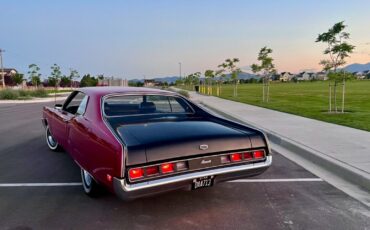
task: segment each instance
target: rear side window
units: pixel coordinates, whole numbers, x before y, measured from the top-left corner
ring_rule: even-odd
[[[126,96],[116,96],[105,99],[104,104],[104,109],[105,115],[110,116],[142,115],[147,114],[172,114],[189,113],[193,113],[192,109],[186,101],[181,98],[171,96],[155,95],[128,95]]]

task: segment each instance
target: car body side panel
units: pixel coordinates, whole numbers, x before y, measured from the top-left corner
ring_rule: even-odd
[[[51,128],[54,137],[76,162],[80,166],[89,172],[99,183],[103,184],[112,191],[112,183],[107,180],[107,173],[113,177],[122,178],[123,146],[114,136],[102,119],[100,107],[100,97],[95,95],[90,95],[89,101],[84,115],[75,115],[53,108],[45,107],[43,113],[43,118],[47,121]]]

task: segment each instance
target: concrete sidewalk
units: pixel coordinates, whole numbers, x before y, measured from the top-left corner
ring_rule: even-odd
[[[230,116],[241,122],[248,124],[260,129],[268,134],[270,141],[279,146],[289,150],[312,162],[325,168],[344,179],[363,188],[370,192],[370,132],[360,130],[302,117],[246,104],[223,99],[211,96],[206,96],[198,94],[194,92],[189,92],[192,100],[208,107],[225,116]]]

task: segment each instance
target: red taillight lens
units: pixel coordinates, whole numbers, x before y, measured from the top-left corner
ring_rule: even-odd
[[[236,154],[232,154],[231,153],[230,158],[232,162],[241,161],[242,160],[242,156],[241,153],[234,153]]]
[[[129,175],[130,179],[137,179],[143,177],[144,173],[143,174],[143,169],[141,168],[134,168],[129,170]]]
[[[162,174],[163,173],[170,173],[174,171],[174,164],[172,163],[163,163],[165,164],[161,164],[160,168],[161,167]]]
[[[249,152],[245,152],[247,153],[244,153],[244,158],[245,160],[249,160],[253,159],[253,153]]]
[[[265,157],[264,151],[254,151],[254,158],[256,159],[260,159]]]
[[[155,175],[159,173],[159,169],[158,166],[150,166],[152,167],[148,167],[144,170],[146,170],[146,174],[147,176],[151,176]]]

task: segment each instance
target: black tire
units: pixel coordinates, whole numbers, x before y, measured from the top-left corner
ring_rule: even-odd
[[[46,126],[45,130],[45,134],[46,142],[50,150],[57,152],[61,151],[62,149],[56,140],[55,140],[50,131],[49,126]]]
[[[99,185],[89,173],[85,170],[81,168],[81,172],[82,182],[83,189],[85,193],[86,194],[91,197],[97,197],[101,192],[101,188]]]

